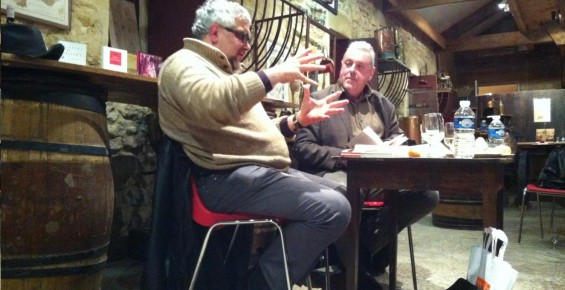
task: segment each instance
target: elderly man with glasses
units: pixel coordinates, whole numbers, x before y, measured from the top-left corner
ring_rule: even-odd
[[[221,0],[209,0],[197,9],[192,31],[196,38],[185,38],[183,48],[173,54],[163,63],[159,78],[159,121],[164,134],[182,144],[184,151],[195,165],[193,170],[203,203],[213,212],[240,213],[280,217],[286,221],[284,229],[291,282],[302,282],[307,276],[323,250],[341,236],[350,221],[351,208],[344,194],[344,188],[337,183],[290,168],[291,161],[285,137],[293,136],[300,128],[342,112],[347,100],[336,101],[340,92],[318,100],[313,100],[306,96],[299,112],[292,116],[270,120],[261,103],[266,94],[277,84],[298,80],[310,84],[316,84],[306,77],[305,73],[326,68],[312,63],[322,58],[323,54],[313,54],[307,49],[279,65],[255,72],[240,73],[241,63],[251,47],[250,27],[251,19],[248,11],[236,2]],[[278,239],[265,249],[256,266],[251,272],[245,289],[286,289],[283,258],[279,244],[282,242]]]

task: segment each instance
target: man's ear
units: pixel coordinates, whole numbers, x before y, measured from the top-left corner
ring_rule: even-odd
[[[213,45],[219,42],[219,35],[220,29],[221,27],[217,24],[212,24],[210,28],[208,33],[210,40]]]

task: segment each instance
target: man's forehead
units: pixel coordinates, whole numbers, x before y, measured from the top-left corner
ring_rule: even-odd
[[[247,28],[249,28],[251,25],[248,20],[242,17],[238,16],[237,16],[235,20],[236,25]]]
[[[343,62],[344,61],[365,62],[366,63],[370,62],[370,55],[359,50],[354,50],[356,51],[350,51],[346,52],[343,58]]]

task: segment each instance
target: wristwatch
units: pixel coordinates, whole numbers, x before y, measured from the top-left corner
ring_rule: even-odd
[[[296,130],[304,128],[303,127],[300,123],[297,118],[297,114],[294,114],[292,118],[292,120],[294,127]]]

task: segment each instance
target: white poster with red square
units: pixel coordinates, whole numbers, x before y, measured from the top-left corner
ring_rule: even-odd
[[[127,56],[128,54],[126,50],[104,46],[102,48],[102,68],[111,70],[116,71],[127,73]]]

